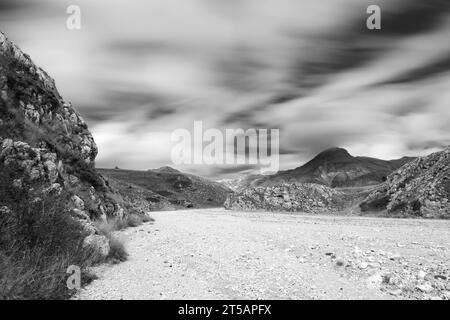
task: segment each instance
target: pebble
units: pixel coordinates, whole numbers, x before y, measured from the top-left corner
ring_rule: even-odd
[[[427,274],[425,271],[421,270],[418,272],[417,278],[420,280],[424,280]]]
[[[402,290],[401,289],[398,289],[394,290],[388,291],[389,294],[396,296],[400,296],[402,294]]]
[[[361,262],[360,265],[361,270],[362,269],[366,269],[368,267],[368,263],[366,262]]]
[[[398,260],[402,257],[398,254],[393,254],[390,256],[390,260],[394,261],[392,260]]]
[[[424,283],[426,284],[423,284],[416,286],[416,290],[417,289],[425,293],[429,293],[433,291],[433,287],[428,283]]]
[[[344,265],[344,261],[341,259],[337,259],[336,264],[338,266],[343,266]]]
[[[366,279],[366,281],[369,287],[376,288],[380,287],[383,282],[383,278],[382,277],[380,274],[375,274]]]

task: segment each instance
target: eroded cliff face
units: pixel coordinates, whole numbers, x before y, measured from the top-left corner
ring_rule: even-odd
[[[408,163],[390,175],[388,177],[386,182],[381,185],[374,191],[362,202],[361,207],[362,211],[375,211],[386,210],[390,214],[394,214],[416,216],[434,218],[450,218],[450,147],[447,147],[444,151],[425,156]]]
[[[2,124],[4,128],[2,135],[27,141],[37,147],[46,147],[50,149],[58,148],[62,151],[70,152],[88,162],[93,162],[97,154],[97,147],[91,134],[84,120],[75,112],[70,103],[66,103],[61,97],[56,89],[54,80],[43,70],[35,66],[29,56],[25,54],[15,45],[6,38],[4,34],[0,33],[0,94],[2,106]]]
[[[345,195],[341,192],[323,185],[311,183],[286,183],[273,186],[263,187],[248,188],[241,192],[229,195],[224,205],[225,209],[234,210],[253,211],[257,210],[276,211],[302,212],[307,213],[335,212],[343,209],[345,202]]]
[[[42,194],[60,194],[62,190],[69,191],[73,196],[67,205],[75,218],[82,224],[91,236],[86,240],[87,245],[97,245],[101,251],[106,252],[107,243],[97,235],[97,231],[93,223],[93,219],[105,219],[109,216],[123,216],[125,203],[121,201],[121,197],[95,169],[94,163],[97,152],[97,147],[86,123],[70,104],[64,101],[56,89],[55,82],[46,72],[36,66],[30,58],[0,32],[0,162],[1,170],[11,170],[15,176],[11,188],[22,188],[24,184],[30,185],[37,198]],[[2,208],[3,212],[7,212],[8,208]]]

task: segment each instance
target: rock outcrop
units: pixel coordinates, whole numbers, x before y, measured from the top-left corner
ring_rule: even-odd
[[[11,188],[21,188],[25,182],[31,185],[35,195],[52,193],[58,195],[63,189],[74,194],[72,198],[67,204],[73,215],[90,235],[97,235],[87,240],[86,245],[102,243],[92,220],[97,219],[105,219],[109,216],[123,216],[126,203],[120,201],[120,195],[108,185],[108,181],[96,172],[94,163],[97,152],[97,147],[86,123],[70,104],[64,101],[56,89],[55,82],[46,72],[36,66],[30,58],[0,32],[0,165],[2,169],[14,171],[15,176]],[[101,245],[101,250],[104,254],[107,246]],[[7,208],[1,209],[6,212]]]
[[[362,211],[380,211],[385,210],[392,215],[401,215],[416,216],[432,218],[450,218],[450,147],[447,147],[444,151],[431,154],[431,155],[419,158],[407,164],[388,176],[387,181],[374,190],[360,205]]]
[[[239,193],[229,195],[224,205],[226,209],[233,210],[253,211],[254,210],[281,211],[314,213],[340,211],[344,206],[345,196],[343,193],[323,185],[311,183],[305,183],[303,184],[284,184],[268,187],[264,187],[248,188]]]

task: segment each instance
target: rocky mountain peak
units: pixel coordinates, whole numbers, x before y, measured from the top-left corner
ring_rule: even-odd
[[[345,160],[349,160],[354,159],[346,149],[337,147],[333,147],[335,148],[330,148],[323,151],[318,154],[311,162],[319,162],[317,161],[324,162],[322,161],[331,162]]]

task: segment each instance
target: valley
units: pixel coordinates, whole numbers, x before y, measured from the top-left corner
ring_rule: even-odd
[[[118,234],[125,243],[130,255],[128,261],[117,265],[103,265],[93,270],[100,277],[80,292],[74,299],[434,299],[450,299],[450,250],[448,244],[450,240],[450,221],[373,218],[255,212],[225,211],[221,209],[195,209],[152,213],[156,223],[125,230]]]

